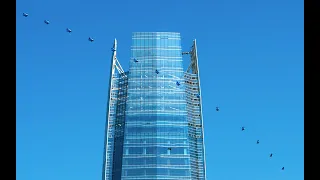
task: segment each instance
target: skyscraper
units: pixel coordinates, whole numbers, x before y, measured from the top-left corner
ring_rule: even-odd
[[[180,33],[170,32],[137,32],[132,35],[131,57],[129,71],[125,72],[122,68],[117,58],[117,43],[115,39],[112,51],[111,68],[107,115],[104,150],[103,169],[103,180],[153,180],[157,179],[168,180],[206,180],[205,159],[200,84],[196,40],[194,40],[190,51],[182,52],[181,48]],[[182,55],[190,56],[191,61],[187,70],[183,69]]]

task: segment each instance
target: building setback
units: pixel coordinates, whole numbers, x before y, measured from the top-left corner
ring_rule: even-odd
[[[153,180],[157,179],[168,180],[205,180],[206,173],[202,115],[202,104],[197,53],[196,40],[194,40],[190,51],[182,53],[180,34],[175,32],[137,32],[132,35],[131,57],[129,71],[125,72],[122,68],[117,58],[117,41],[115,40],[112,50],[111,69],[109,85],[109,90],[103,164],[103,180]],[[187,71],[183,69],[182,55],[190,56],[191,61]]]

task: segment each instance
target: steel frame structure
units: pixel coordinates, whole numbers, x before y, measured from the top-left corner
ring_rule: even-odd
[[[193,85],[189,85],[191,87],[197,86],[196,91],[196,96],[200,96],[198,98],[194,99],[193,100],[194,96],[189,97],[189,101],[193,102],[192,103],[189,107],[189,114],[193,117],[189,119],[189,124],[191,135],[190,133],[188,134],[192,137],[190,138],[195,137],[195,139],[199,138],[203,139],[201,144],[197,143],[195,143],[197,147],[199,146],[204,148],[201,155],[203,159],[203,167],[204,169],[198,169],[199,166],[201,167],[201,166],[198,159],[195,159],[193,163],[196,164],[195,166],[198,170],[198,172],[193,172],[193,178],[200,179],[202,178],[206,179],[206,168],[204,134],[203,118],[202,107],[202,98],[200,82],[200,76],[198,60],[197,49],[196,39],[193,40],[193,45],[191,46],[191,50],[188,52],[182,52],[182,55],[190,55],[190,63],[185,73],[186,82],[188,82]],[[194,103],[198,102],[200,103],[195,105],[199,107],[194,107]],[[200,134],[198,130],[197,132],[197,128],[201,128]],[[201,171],[202,170],[203,174],[201,177]],[[188,81],[188,77],[190,77],[190,81]],[[195,80],[191,80],[191,78],[195,78]],[[188,83],[186,83],[187,87]],[[187,98],[188,100],[188,95]]]
[[[118,101],[118,94],[119,90],[118,83],[119,80],[127,80],[127,76],[120,63],[117,57],[117,41],[115,38],[114,43],[112,48],[111,67],[109,85],[109,89],[107,101],[107,115],[106,113],[107,118],[105,126],[105,134],[103,158],[103,171],[102,178],[103,180],[107,180],[112,178],[112,165],[114,164],[111,164],[114,152],[113,151],[114,138],[112,135],[115,131],[115,126],[116,116],[117,112],[116,105]]]

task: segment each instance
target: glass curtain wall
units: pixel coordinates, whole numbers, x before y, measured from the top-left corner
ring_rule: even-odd
[[[114,172],[121,173],[121,178],[116,178],[121,180],[140,179],[148,180],[163,179],[168,179],[172,180],[177,179],[191,180],[190,159],[190,153],[188,135],[188,122],[187,117],[184,73],[182,61],[180,35],[179,33],[156,33],[158,32],[146,33],[133,33],[132,41],[130,66],[128,77],[128,84],[125,123],[122,125],[124,132],[123,136],[122,165],[115,168]],[[113,159],[121,159],[114,156]]]

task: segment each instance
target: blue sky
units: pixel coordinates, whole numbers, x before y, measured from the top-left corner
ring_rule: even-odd
[[[114,38],[118,39],[118,57],[124,69],[128,69],[130,55],[131,33],[139,31],[172,31],[181,33],[183,49],[188,50],[194,38],[197,40],[202,91],[208,180],[303,180],[304,172],[304,91],[303,82],[304,57],[303,0],[270,0],[266,1],[248,0],[215,0],[211,1],[169,0],[154,1],[140,0],[131,1],[127,0],[108,1],[104,0],[71,0],[67,1],[57,0],[17,0],[16,34],[17,106],[17,180],[76,180],[101,179],[105,118],[111,53],[110,49]],[[92,44],[88,40],[89,35],[96,39]],[[72,35],[65,32],[67,27],[73,30]],[[213,111],[216,105],[220,106],[220,112]],[[23,17],[22,12],[28,12],[30,17]],[[47,18],[52,24],[43,24]],[[274,153],[273,159],[269,159],[269,153]],[[245,126],[246,130],[242,133],[241,126]],[[256,144],[256,139],[260,139],[260,145]],[[281,166],[285,166],[285,171],[281,171]]]

